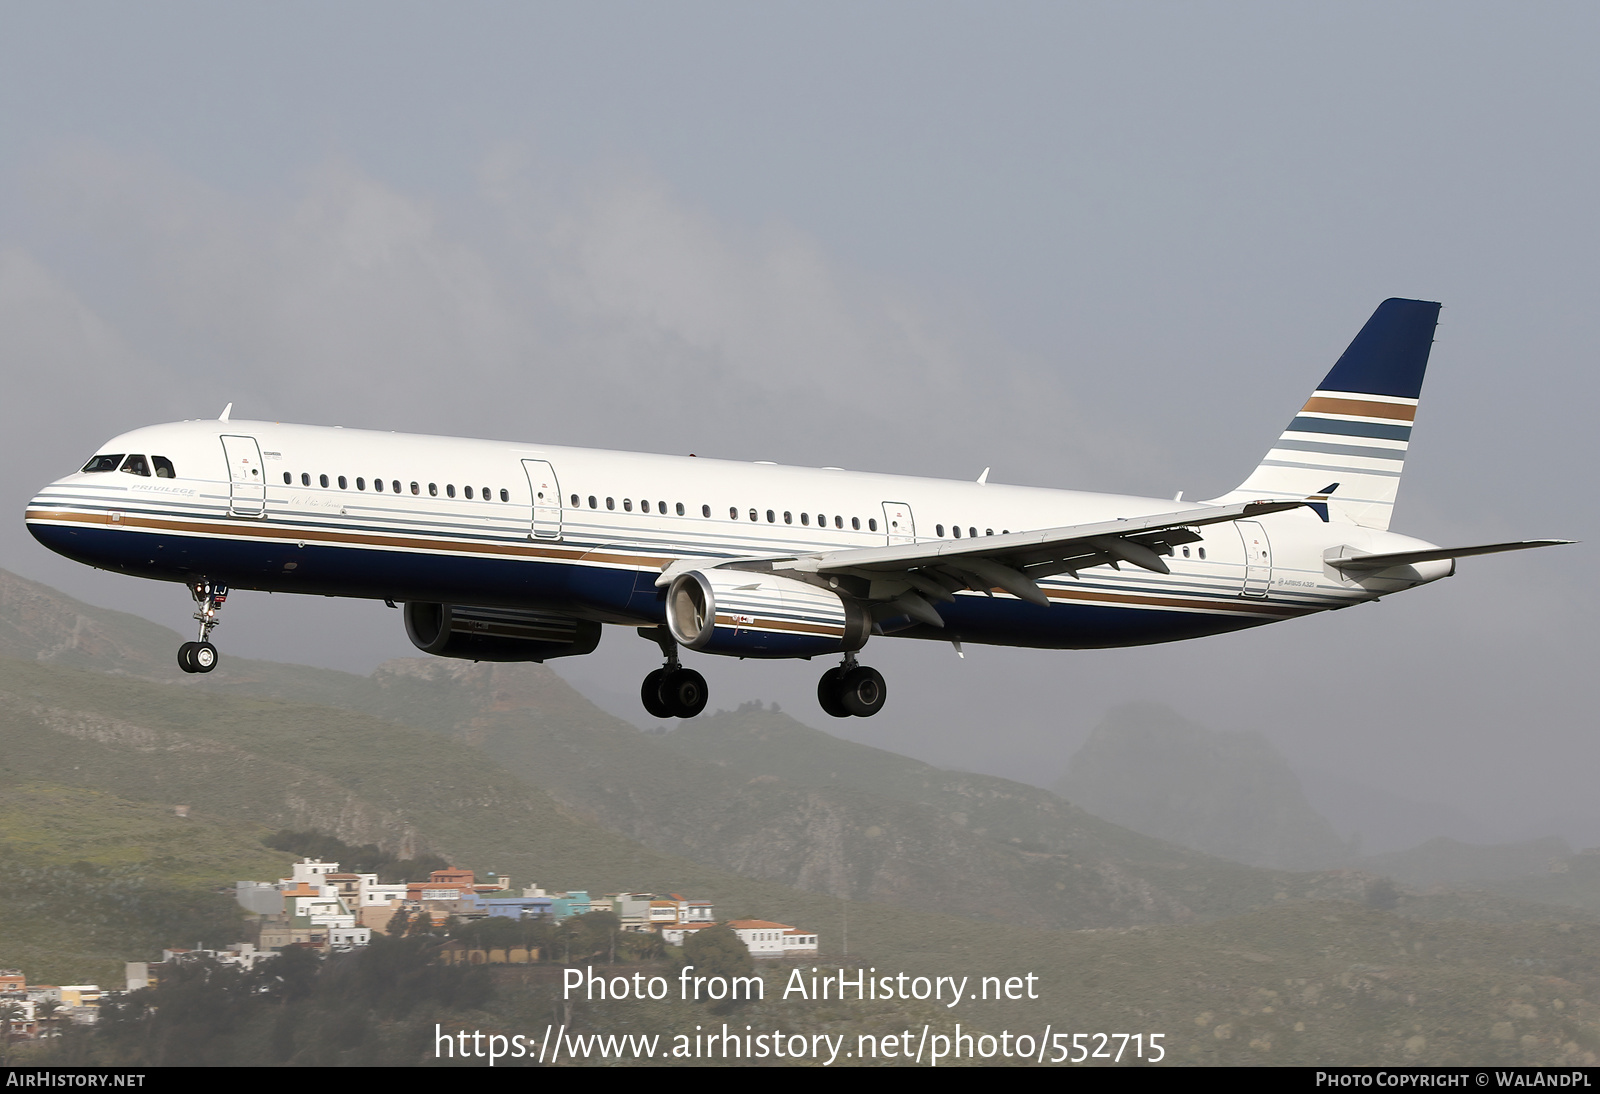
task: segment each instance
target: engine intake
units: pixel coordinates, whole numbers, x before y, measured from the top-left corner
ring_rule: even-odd
[[[682,573],[669,586],[666,599],[668,626],[675,640],[690,649],[707,653],[746,657],[807,657],[861,649],[871,632],[871,618],[863,607],[825,588],[769,573],[735,570],[714,569]]]
[[[405,626],[409,639],[420,650],[438,656],[493,662],[541,662],[551,658],[588,654],[597,647],[601,633],[601,624],[549,612],[412,602],[404,605]]]

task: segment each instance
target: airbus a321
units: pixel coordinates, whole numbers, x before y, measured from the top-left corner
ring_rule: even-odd
[[[198,637],[177,651],[184,671],[212,672],[219,657],[210,637],[230,588],[367,598],[401,605],[410,641],[431,655],[489,661],[540,661],[594,651],[605,623],[631,627],[660,646],[665,662],[642,682],[642,704],[656,718],[697,716],[709,699],[704,676],[679,662],[681,651],[741,658],[840,658],[819,680],[818,702],[830,716],[873,716],[885,703],[884,677],[857,657],[872,636],[1064,649],[1128,646],[1202,637],[1346,607],[1450,576],[1459,557],[1560,543],[1555,539],[1445,548],[1388,531],[1440,305],[1393,298],[1383,303],[1239,488],[1205,504],[1061,490],[876,474],[230,419],[200,420],[138,428],[109,440],[80,470],[46,486],[26,509],[27,528],[44,546],[87,565],[186,585],[197,604]]]

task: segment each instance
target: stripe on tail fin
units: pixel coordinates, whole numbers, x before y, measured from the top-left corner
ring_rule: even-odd
[[[1388,528],[1439,312],[1439,303],[1389,298],[1381,304],[1250,477],[1224,501],[1248,497],[1305,498],[1325,492],[1330,480],[1338,483],[1327,503],[1332,520],[1383,530]]]

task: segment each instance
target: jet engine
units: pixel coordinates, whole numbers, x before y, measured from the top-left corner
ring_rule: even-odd
[[[715,568],[685,572],[672,581],[666,596],[668,626],[674,638],[684,647],[701,652],[742,657],[806,657],[859,650],[871,634],[871,619],[865,608],[827,588],[770,573]]]
[[[601,624],[550,612],[415,602],[404,605],[404,619],[408,637],[419,650],[439,656],[491,662],[542,661],[552,658],[591,653],[600,642]]]

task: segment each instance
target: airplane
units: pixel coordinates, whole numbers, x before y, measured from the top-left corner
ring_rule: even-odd
[[[184,672],[210,673],[219,661],[210,637],[230,589],[366,598],[401,607],[408,638],[427,654],[481,661],[541,661],[593,652],[606,624],[630,626],[660,647],[665,662],[642,682],[642,704],[654,718],[694,718],[710,698],[703,675],[681,663],[680,651],[744,658],[841,657],[818,681],[819,706],[832,717],[876,715],[887,698],[884,677],[856,657],[872,636],[1062,649],[1132,646],[1214,635],[1355,605],[1453,575],[1457,558],[1571,542],[1547,539],[1446,548],[1388,531],[1440,308],[1435,302],[1395,299],[1383,301],[1255,469],[1238,488],[1204,504],[993,483],[952,481],[731,461],[253,421],[197,420],[139,428],[111,439],[78,471],[49,484],[26,507],[27,528],[45,547],[90,566],[187,585],[197,606],[198,638],[177,651]]]

